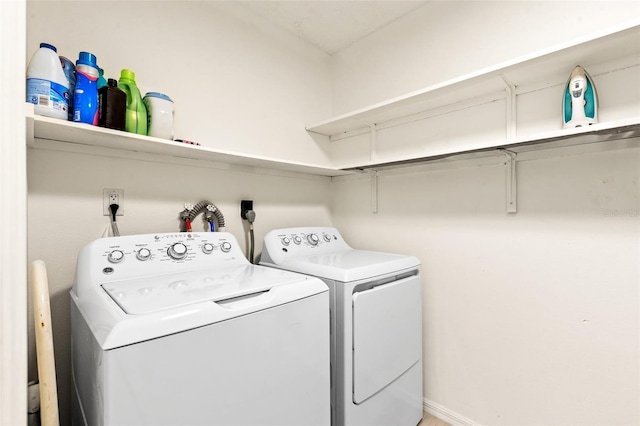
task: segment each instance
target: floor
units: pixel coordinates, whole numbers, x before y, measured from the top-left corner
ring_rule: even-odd
[[[438,418],[433,416],[426,412],[425,411],[422,421],[416,426],[451,426],[450,424]]]

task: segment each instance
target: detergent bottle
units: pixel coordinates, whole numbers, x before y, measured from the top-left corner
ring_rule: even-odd
[[[73,102],[74,108],[74,122],[80,122],[98,126],[98,98],[97,83],[99,76],[99,69],[98,71],[96,56],[88,52],[79,52],[79,58],[76,62],[76,83]]]
[[[143,135],[147,135],[147,111],[138,88],[135,81],[135,73],[128,69],[122,69],[120,78],[118,82],[118,88],[125,92],[126,96],[126,131]]]
[[[98,82],[97,86],[99,90],[104,87],[108,85],[107,79],[104,76],[104,71],[102,68],[98,67],[99,71],[99,75]]]
[[[59,59],[68,84],[69,89],[68,108],[68,120],[73,122],[73,100],[75,89],[76,80],[75,71],[75,66],[72,61],[67,58],[63,56],[60,56]]]
[[[116,80],[109,78],[106,86],[102,87],[98,90],[99,96],[99,117],[98,126],[124,131],[126,118],[126,96],[124,92],[118,88]]]
[[[148,92],[143,98],[143,102],[147,110],[148,118],[147,128],[148,136],[151,136],[166,139],[173,140],[174,103],[167,95],[156,92]]]
[[[30,61],[27,69],[26,92],[26,101],[35,104],[34,111],[37,114],[66,120],[68,118],[69,98],[69,84],[63,70],[58,56],[56,47],[46,43],[40,43],[39,49],[35,52]]]

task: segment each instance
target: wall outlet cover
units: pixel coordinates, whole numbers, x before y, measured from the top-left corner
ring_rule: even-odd
[[[116,216],[124,216],[124,189],[110,188],[103,188],[103,216],[110,216],[111,214],[109,207],[114,202],[119,205],[119,207],[116,213]]]
[[[246,212],[250,210],[253,210],[253,201],[251,200],[241,200],[241,204],[240,208],[241,212],[241,218],[246,219]]]

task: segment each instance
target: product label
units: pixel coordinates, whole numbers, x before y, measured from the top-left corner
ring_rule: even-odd
[[[57,83],[42,79],[30,78],[27,81],[27,92],[26,101],[37,105],[55,110],[68,111],[69,101],[69,92],[67,88]]]
[[[73,104],[73,122],[81,122],[94,125],[98,125],[98,101],[97,80],[96,78],[92,78],[85,73],[76,71],[76,78],[77,78],[74,95]]]

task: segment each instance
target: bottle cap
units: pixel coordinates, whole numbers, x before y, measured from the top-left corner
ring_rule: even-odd
[[[40,43],[40,48],[47,48],[53,50],[55,52],[57,52],[57,48],[54,46],[50,44],[46,43]]]
[[[135,81],[135,73],[132,71],[128,69],[122,69],[120,78],[123,79],[128,79],[134,81]]]
[[[87,65],[91,66],[97,69],[97,60],[96,56],[88,52],[80,52],[79,54],[79,58],[76,62],[76,65],[80,64]]]
[[[108,86],[111,87],[117,87],[117,80],[110,78],[108,80]]]
[[[159,98],[173,103],[173,101],[166,95],[161,93],[155,92],[149,92],[144,95],[145,98],[153,97],[155,98]]]

